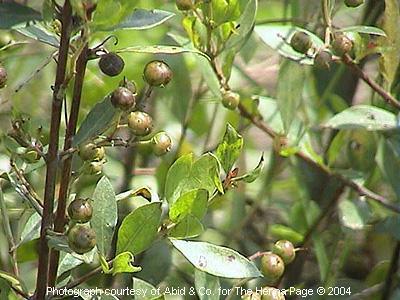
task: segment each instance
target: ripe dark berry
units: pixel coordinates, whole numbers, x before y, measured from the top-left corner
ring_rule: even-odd
[[[357,7],[363,4],[364,2],[364,0],[346,0],[344,1],[346,6],[349,7]]]
[[[125,64],[122,58],[118,55],[115,53],[112,52],[102,55],[99,61],[99,66],[102,72],[107,75],[112,77],[116,76],[120,74],[124,68]]]
[[[281,277],[284,271],[285,267],[285,265],[281,257],[273,253],[269,253],[267,254],[262,256],[261,259],[261,270],[263,274],[267,279],[272,280],[276,280]]]
[[[0,89],[5,87],[7,81],[7,77],[8,77],[6,69],[2,66],[0,64]]]
[[[261,292],[262,298],[261,296],[261,300],[285,300],[285,296],[283,294],[279,289],[272,287],[264,287]]]
[[[281,257],[285,264],[288,264],[294,260],[296,255],[295,250],[293,245],[290,241],[286,240],[278,240],[274,245],[272,251],[275,254]]]
[[[336,35],[332,45],[334,52],[339,56],[343,56],[343,55],[348,53],[352,50],[353,44],[351,40],[346,36],[343,34],[338,34],[340,35]]]
[[[317,68],[322,69],[328,69],[330,68],[330,64],[332,61],[332,55],[329,51],[325,50],[322,50],[318,52],[314,59],[314,64]]]
[[[68,214],[70,218],[70,219],[78,223],[85,223],[90,221],[92,217],[93,209],[90,199],[87,199],[77,198],[70,203],[68,207]]]
[[[176,5],[179,10],[184,11],[191,10],[193,7],[193,1],[191,0],[176,0]]]
[[[169,66],[164,62],[155,60],[150,62],[145,66],[144,71],[144,78],[147,83],[152,86],[165,86],[169,83],[172,78],[172,72]]]
[[[87,226],[83,225],[74,225],[68,232],[68,244],[71,249],[75,252],[79,254],[83,254],[88,252],[94,248],[96,244],[96,235],[93,229]]]
[[[232,91],[227,91],[223,93],[222,103],[224,107],[231,110],[235,110],[238,106],[240,101],[240,95]]]
[[[155,155],[160,156],[165,154],[170,151],[172,146],[172,142],[169,136],[164,132],[159,132],[152,138],[153,146],[153,150],[155,154]]]
[[[80,156],[82,160],[87,161],[95,161],[93,160],[99,161],[103,159],[105,155],[105,151],[103,147],[97,147],[95,144],[91,143],[85,143],[79,147],[79,156]]]
[[[313,44],[311,39],[310,37],[307,33],[300,31],[296,31],[291,38],[290,43],[291,47],[296,51],[301,53],[306,54]]]
[[[153,121],[151,116],[144,112],[136,111],[131,113],[130,114],[128,118],[128,125],[129,127],[132,131],[134,135],[139,136],[145,136],[149,134],[152,130],[153,126]]]
[[[118,108],[122,110],[126,111],[135,106],[136,101],[135,96],[128,88],[122,87],[118,87],[118,88],[114,90],[111,96],[111,101],[114,107]]]

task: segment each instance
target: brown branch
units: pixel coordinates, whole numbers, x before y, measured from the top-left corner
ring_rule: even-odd
[[[342,61],[358,76],[383,98],[385,101],[398,109],[400,109],[400,102],[396,99],[388,92],[386,91],[379,85],[368,76],[358,65],[354,63],[350,56],[347,54],[343,56]]]
[[[56,180],[58,163],[59,133],[62,109],[62,101],[64,97],[64,91],[65,89],[64,82],[66,75],[66,70],[70,40],[70,36],[72,15],[72,9],[69,0],[66,0],[63,7],[62,18],[62,28],[55,82],[53,93],[50,132],[50,140],[46,164],[46,178],[44,196],[44,200],[43,215],[41,225],[39,248],[39,257],[37,278],[36,287],[36,299],[45,299],[46,291],[48,284],[48,278],[49,248],[46,235],[48,229],[51,229],[53,221],[52,218],[54,202]]]
[[[88,43],[84,47],[77,60],[75,78],[70,115],[69,115],[64,144],[64,151],[70,149],[72,146],[72,142],[76,132],[83,86],[84,79],[88,58]],[[58,203],[54,228],[54,232],[63,232],[66,222],[66,218],[65,214],[72,166],[72,155],[63,161],[60,190],[59,191]],[[55,249],[51,251],[49,271],[49,286],[55,286],[57,275],[59,256],[59,251]],[[81,36],[84,36],[83,31]]]
[[[394,278],[398,268],[400,257],[400,241],[397,241],[394,249],[393,252],[392,256],[389,270],[386,277],[385,284],[383,290],[382,296],[382,300],[389,300],[392,288],[392,284],[394,280]]]
[[[319,169],[331,177],[334,177],[347,186],[351,188],[361,196],[365,196],[371,199],[385,207],[395,212],[400,213],[400,207],[394,205],[389,202],[386,198],[371,191],[365,187],[351,180],[346,178],[340,174],[335,173],[311,159],[309,156],[304,153],[299,151],[295,155],[299,158],[305,161]],[[254,125],[260,129],[272,138],[279,136],[275,131],[266,125],[257,117],[248,112],[246,108],[241,104],[239,104],[238,108],[242,116],[246,118],[251,121]]]

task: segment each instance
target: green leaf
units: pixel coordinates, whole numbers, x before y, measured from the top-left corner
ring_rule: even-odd
[[[390,139],[381,138],[379,143],[378,148],[375,159],[379,168],[387,182],[389,183],[395,193],[396,193],[397,199],[400,199],[400,184],[399,186],[400,179],[400,175],[399,171],[400,165],[400,156],[396,153],[394,145]]]
[[[141,293],[135,294],[135,300],[150,300],[155,299],[161,296],[158,292],[159,290],[149,283],[141,279],[133,277],[132,279],[133,281],[133,287],[132,285],[133,290],[140,292]]]
[[[366,202],[356,201],[352,201],[347,199],[340,202],[338,207],[340,218],[341,223],[346,227],[355,230],[359,230],[364,228],[367,223],[369,217],[369,213],[368,208]]]
[[[109,95],[101,102],[97,103],[87,115],[81,124],[77,133],[74,138],[73,143],[73,147],[79,146],[82,143],[92,138],[97,136],[105,131],[110,125],[113,119],[116,114],[117,110],[112,104]]]
[[[134,262],[134,258],[131,252],[124,252],[119,254],[113,259],[112,268],[106,271],[105,273],[115,275],[119,273],[133,273],[141,271],[142,268],[133,266],[132,263]]]
[[[293,62],[289,60],[284,60],[280,67],[278,82],[277,101],[286,134],[289,132],[292,123],[296,118],[296,113],[298,109],[302,102],[302,97],[305,79],[306,78],[303,67],[297,63]]]
[[[217,76],[211,66],[209,62],[206,58],[198,56],[197,59],[197,63],[198,67],[200,70],[206,83],[210,90],[218,100],[222,98],[221,90],[221,87]]]
[[[25,225],[20,237],[21,243],[22,243],[38,238],[40,235],[41,217],[38,213],[34,212],[29,218],[26,224]]]
[[[80,265],[85,262],[82,260],[77,258],[71,254],[70,253],[60,252],[60,257],[58,269],[57,276],[61,276],[64,273],[71,270],[76,267]]]
[[[178,250],[193,264],[195,268],[215,276],[229,278],[253,278],[262,276],[260,272],[254,264],[254,263],[235,251],[229,248],[218,246],[205,242],[189,241],[170,239],[170,240],[174,247]]]
[[[295,244],[301,243],[303,239],[303,235],[302,234],[287,226],[279,224],[272,224],[269,228],[269,234],[277,240],[282,239],[288,240]]]
[[[205,272],[203,272],[197,269],[195,269],[195,286],[197,293],[198,296],[200,300],[219,300],[220,298],[220,282],[218,277],[209,274]]]
[[[239,157],[243,146],[243,139],[241,135],[237,133],[237,131],[229,124],[227,124],[225,133],[223,139],[218,146],[215,154],[219,160],[222,166],[226,173],[230,171],[233,165]]]
[[[204,228],[202,224],[197,217],[194,216],[190,214],[184,218],[177,224],[169,230],[168,235],[169,237],[179,239],[188,238],[192,238],[200,235],[204,230]]]
[[[112,237],[116,226],[118,217],[117,206],[114,190],[112,185],[107,177],[102,177],[98,182],[92,197],[93,201],[92,205],[93,207],[93,216],[90,222],[91,226],[94,230],[96,234],[97,247],[101,254],[107,255],[109,250],[111,246]]]
[[[137,53],[158,54],[170,54],[168,55],[187,53],[192,53],[197,54],[209,60],[209,57],[204,53],[200,51],[195,49],[185,48],[177,46],[159,45],[155,45],[157,46],[137,46],[120,49],[115,52],[120,53],[125,53],[123,52],[133,53]]]
[[[203,155],[195,161],[193,161],[193,154],[188,154],[181,157],[172,165],[168,171],[166,179],[165,195],[168,202],[171,206],[183,194],[194,189],[206,189],[211,196],[216,188],[220,189],[222,186],[219,176],[219,164],[217,159],[212,154],[208,153]]]
[[[376,107],[368,105],[355,105],[337,114],[328,121],[324,126],[324,127],[336,129],[357,129],[361,128],[372,131],[381,130],[388,130],[396,128],[397,126],[396,116],[392,113],[383,109]]]
[[[208,198],[208,194],[207,190],[201,189],[196,189],[183,194],[171,205],[169,212],[169,216],[172,222],[179,223],[183,219],[189,214],[193,215],[200,220],[203,218],[206,213],[207,209]]]
[[[139,1],[140,0],[99,0],[97,5],[92,24],[93,30],[101,30],[104,28],[109,28],[114,26],[122,22],[125,18],[133,13]]]
[[[342,28],[338,31],[347,32],[353,32],[369,34],[373,35],[386,36],[386,33],[381,29],[376,27],[370,26],[366,26],[361,25],[357,26],[353,26]]]
[[[232,181],[244,181],[248,183],[250,183],[256,180],[260,175],[263,169],[264,165],[264,158],[262,155],[258,164],[255,169],[254,169],[250,172],[238,177],[233,178]]]
[[[36,25],[31,25],[24,27],[16,28],[16,31],[30,38],[34,39],[38,41],[52,46],[58,48],[59,46],[59,42],[58,38],[39,24],[34,24]]]
[[[11,284],[12,286],[21,287],[25,293],[27,293],[27,289],[22,281],[16,277],[14,275],[0,270],[0,278],[1,278],[5,280]]]
[[[31,8],[17,3],[12,1],[8,2],[0,2],[0,29],[9,29],[18,24],[25,23],[31,21],[35,21],[42,20],[41,13],[36,11]]]
[[[212,0],[211,3],[211,7],[213,15],[212,14],[213,20],[217,26],[223,23],[231,21],[234,21],[238,19],[240,15],[240,4],[238,0]]]
[[[42,17],[44,22],[48,22],[52,21],[56,11],[54,2],[51,0],[44,0],[42,6]]]
[[[304,29],[298,27],[287,25],[260,25],[255,27],[255,32],[259,35],[263,42],[269,46],[273,49],[278,51],[282,56],[295,60],[302,64],[313,65],[313,59],[309,58],[302,54],[292,49],[292,48],[288,43],[292,35],[297,31],[301,31],[307,33],[313,41],[313,44],[316,49],[322,48],[324,46],[324,42],[320,38],[314,34]]]
[[[147,249],[152,243],[157,232],[160,221],[161,213],[161,202],[156,202],[144,205],[136,209],[132,212],[124,219],[118,232],[117,249],[118,254],[128,251],[136,255]]]
[[[133,29],[140,30],[152,28],[161,24],[169,19],[176,14],[169,12],[155,9],[151,10],[142,9],[138,8],[139,9],[135,9],[133,13],[129,15],[119,23],[113,26],[109,27],[105,27],[100,30],[105,31],[112,31],[120,29]]]
[[[389,234],[397,240],[400,241],[400,230],[399,232],[400,224],[400,216],[391,216],[377,223],[374,227],[376,231],[376,232],[380,233]]]

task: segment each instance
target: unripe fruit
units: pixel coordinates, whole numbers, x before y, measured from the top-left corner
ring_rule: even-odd
[[[112,77],[116,76],[120,74],[124,68],[125,64],[122,58],[118,55],[115,53],[112,52],[102,55],[99,61],[99,66],[102,72],[107,75]]]
[[[261,270],[263,274],[267,279],[271,280],[275,280],[281,277],[284,271],[285,266],[283,261],[282,258],[277,255],[273,253],[269,253],[267,254],[262,256],[261,259]]]
[[[132,93],[132,94],[136,95],[137,93],[137,89],[136,85],[134,81],[130,81],[125,78],[124,79],[120,81],[119,85],[120,87],[124,87],[131,91]]]
[[[340,34],[335,37],[335,38],[332,45],[334,51],[338,56],[342,56],[347,53],[348,53],[352,50],[353,44],[351,40],[346,36],[344,34]]]
[[[235,110],[238,106],[240,102],[240,95],[232,91],[227,91],[223,94],[222,103],[225,108],[232,110]]]
[[[79,147],[79,155],[83,161],[91,161],[95,160],[99,161],[103,159],[105,155],[105,151],[103,147],[97,147],[95,144],[91,143],[85,143]]]
[[[332,61],[332,55],[329,51],[323,50],[322,50],[318,52],[314,59],[314,64],[317,68],[322,69],[328,69],[330,68],[330,64]]]
[[[261,300],[285,300],[285,296],[283,294],[279,289],[272,287],[264,287],[262,290],[261,294],[262,294]]]
[[[311,39],[309,35],[306,33],[301,31],[297,31],[291,38],[290,43],[291,47],[296,51],[301,53],[306,54],[313,44]]]
[[[71,220],[72,220],[78,223],[85,223],[90,221],[92,217],[93,212],[93,208],[91,204],[91,200],[87,199],[77,198],[70,203],[68,207],[68,214]]]
[[[84,166],[83,167],[83,173],[89,175],[98,175],[102,172],[103,166],[103,161],[94,161],[90,162],[85,162]]]
[[[94,248],[96,244],[96,236],[94,230],[84,225],[75,225],[68,231],[68,244],[71,249],[75,252],[79,254],[83,254],[88,252]]]
[[[152,138],[153,146],[153,153],[154,151],[155,155],[160,156],[165,154],[170,151],[172,146],[172,142],[169,136],[164,132],[159,132]]]
[[[128,118],[128,125],[129,127],[132,131],[134,135],[139,136],[145,136],[149,134],[152,130],[153,126],[153,121],[151,116],[144,112],[138,111],[137,111],[130,113],[130,114]]]
[[[40,156],[37,151],[31,149],[27,149],[21,156],[24,161],[31,164],[37,162],[39,159],[40,161]]]
[[[7,77],[8,77],[6,69],[2,66],[0,64],[0,89],[5,87],[7,81]]]
[[[273,247],[272,252],[280,257],[281,257],[285,264],[288,264],[292,262],[295,258],[296,253],[293,245],[290,241],[286,240],[280,240],[275,243]]]
[[[135,106],[136,101],[135,96],[128,88],[122,87],[118,87],[118,88],[114,90],[111,96],[111,102],[113,106],[122,110],[126,111]]]
[[[193,4],[192,0],[176,0],[176,5],[179,10],[184,11],[191,10],[193,8]]]
[[[147,83],[152,86],[165,86],[169,83],[172,78],[172,72],[169,66],[164,62],[155,60],[150,62],[145,66],[144,73],[144,78]]]
[[[346,0],[344,1],[346,6],[349,7],[357,7],[364,3],[364,0]]]

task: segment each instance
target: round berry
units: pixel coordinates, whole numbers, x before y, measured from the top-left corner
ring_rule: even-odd
[[[296,51],[301,53],[306,54],[313,44],[311,39],[310,37],[307,33],[300,31],[296,31],[291,38],[290,43],[291,47]]]
[[[111,96],[111,101],[114,107],[118,108],[122,110],[126,111],[135,106],[136,100],[135,96],[128,88],[122,87],[118,87],[118,88],[114,90]]]
[[[0,64],[0,89],[5,87],[7,81],[7,77],[8,77],[6,69],[2,66]]]
[[[322,50],[318,52],[314,59],[314,64],[317,68],[322,69],[328,69],[330,68],[330,64],[332,61],[332,55],[329,51],[325,50]]]
[[[68,207],[68,214],[70,218],[70,219],[78,223],[85,223],[90,221],[92,217],[93,209],[90,199],[87,199],[77,198],[70,203]]]
[[[152,86],[165,86],[169,83],[172,78],[172,72],[169,66],[164,62],[155,60],[150,62],[145,66],[144,71],[144,78],[147,83]]]
[[[91,161],[95,160],[99,161],[103,159],[105,155],[105,151],[103,147],[98,147],[94,144],[89,142],[89,143],[82,144],[79,148],[79,155],[83,161]]]
[[[261,292],[262,297],[261,300],[285,300],[285,296],[284,295],[279,289],[272,287],[264,287]]]
[[[118,55],[115,53],[112,52],[102,55],[99,61],[99,66],[102,72],[107,75],[112,77],[116,76],[120,74],[124,68],[125,64],[122,58]]]
[[[353,44],[351,40],[346,36],[343,34],[338,34],[340,35],[336,35],[332,45],[334,51],[338,56],[342,56],[348,53],[352,50]]]
[[[344,1],[346,6],[349,7],[357,7],[363,4],[364,2],[364,0],[346,0]]]
[[[88,252],[94,248],[96,244],[96,236],[94,230],[87,226],[83,225],[74,225],[68,232],[68,244],[71,249],[75,252],[79,254],[83,254]]]
[[[130,113],[130,114],[128,118],[128,125],[129,127],[132,131],[134,135],[139,136],[145,136],[149,134],[152,130],[153,126],[153,121],[151,116],[144,112],[138,111],[137,111]]]
[[[290,241],[286,240],[278,240],[274,245],[272,251],[275,254],[281,257],[285,264],[288,264],[294,260],[296,255],[294,246],[293,245]]]
[[[22,155],[22,159],[26,162],[30,164],[37,162],[39,159],[40,161],[40,156],[38,152],[34,150],[30,149],[27,149]]]
[[[284,271],[285,267],[284,263],[281,257],[273,253],[267,253],[261,257],[261,270],[263,274],[267,279],[271,280],[275,280],[281,277]]]
[[[131,91],[132,93],[132,94],[136,95],[137,93],[137,89],[136,85],[134,81],[130,81],[125,78],[124,79],[120,81],[119,85],[120,87],[124,87]]]
[[[172,142],[169,136],[164,132],[159,132],[152,138],[153,146],[153,153],[154,151],[155,155],[160,156],[165,154],[171,150],[172,146]]]
[[[222,102],[223,106],[228,109],[233,110],[234,110],[238,107],[240,100],[240,95],[232,91],[226,91],[223,95]]]
[[[179,10],[183,11],[187,11],[193,9],[193,1],[191,0],[176,0],[176,5]]]

